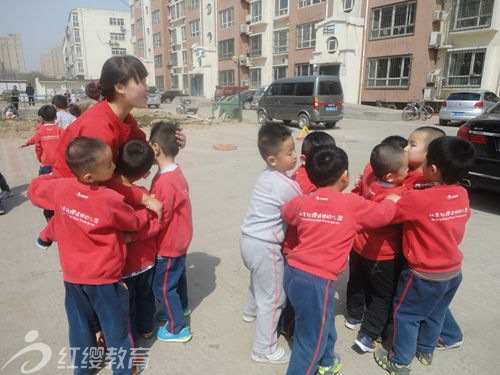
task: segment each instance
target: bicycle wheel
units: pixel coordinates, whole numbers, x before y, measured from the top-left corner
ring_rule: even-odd
[[[432,107],[427,105],[425,106],[424,107],[426,112],[426,116],[428,120],[430,118],[434,115],[434,111]]]
[[[415,106],[409,104],[405,106],[404,110],[403,108],[402,116],[403,120],[407,121],[416,119],[418,116],[418,112]]]
[[[419,109],[418,113],[419,117],[420,120],[424,120],[424,121],[430,118],[432,118],[431,117],[433,113],[433,109],[429,106],[423,106]]]

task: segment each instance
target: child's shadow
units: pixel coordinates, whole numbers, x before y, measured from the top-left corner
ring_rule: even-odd
[[[197,306],[201,304],[202,300],[211,294],[215,290],[216,284],[216,280],[215,267],[219,265],[221,260],[218,257],[212,256],[204,252],[189,252],[187,255],[187,278],[188,282],[189,304],[191,310],[195,310]]]
[[[20,185],[12,188],[11,191],[14,195],[8,198],[5,198],[1,199],[1,202],[7,212],[12,211],[15,207],[19,206],[25,202],[29,200],[28,199],[25,195],[26,192],[29,186],[29,184],[23,184],[25,185]]]

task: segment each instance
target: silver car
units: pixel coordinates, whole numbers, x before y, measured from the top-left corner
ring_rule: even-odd
[[[464,90],[451,93],[442,104],[442,106],[439,112],[439,125],[446,125],[451,121],[464,122],[483,114],[500,100],[493,92],[486,90]]]
[[[149,91],[147,105],[148,108],[153,107],[159,108],[161,103],[161,98],[159,93],[159,89],[155,86],[149,86]]]

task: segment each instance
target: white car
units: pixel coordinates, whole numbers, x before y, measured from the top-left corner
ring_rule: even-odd
[[[147,104],[148,108],[153,107],[159,108],[161,103],[161,97],[159,93],[159,89],[155,86],[149,86],[149,92]]]

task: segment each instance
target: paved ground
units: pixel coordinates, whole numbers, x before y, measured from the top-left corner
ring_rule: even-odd
[[[150,364],[145,374],[207,374],[276,375],[285,373],[286,365],[265,365],[253,363],[249,356],[254,325],[241,321],[241,308],[248,284],[248,273],[241,263],[238,246],[239,227],[245,214],[253,185],[264,165],[255,148],[257,125],[246,122],[242,124],[216,124],[185,128],[189,145],[177,158],[190,182],[195,224],[195,233],[188,257],[189,296],[192,310],[191,324],[194,339],[186,344],[167,344],[153,340],[140,344],[152,348]],[[21,139],[3,139],[0,148],[0,169],[17,195],[4,201],[8,214],[0,217],[2,250],[2,273],[0,277],[0,307],[2,323],[0,327],[0,372],[7,374],[20,374],[22,364],[28,361],[24,373],[36,366],[45,358],[50,359],[36,374],[69,374],[67,352],[67,326],[63,302],[63,289],[56,248],[44,252],[37,249],[32,242],[45,223],[40,210],[33,207],[24,195],[30,179],[36,176],[37,166],[32,149],[16,149]],[[495,194],[473,194],[473,215],[463,247],[466,257],[464,268],[464,282],[453,304],[453,310],[465,333],[464,348],[436,354],[435,364],[426,368],[416,361],[413,374],[480,374],[492,375],[500,373],[500,361],[497,344],[500,327],[498,315],[500,304],[497,291],[500,287],[498,244],[500,201]],[[338,129],[328,130],[349,153],[351,174],[356,175],[367,160],[369,151],[377,141],[390,134],[407,135],[418,124],[406,124],[345,120]],[[342,374],[383,374],[370,355],[359,355],[350,347],[356,333],[343,328],[346,274],[337,283],[338,296],[335,320],[339,338],[336,349],[344,359]],[[238,150],[228,152],[214,151],[213,144],[237,144]],[[457,130],[449,127],[448,132],[452,134]],[[102,374],[112,373],[105,369]]]

